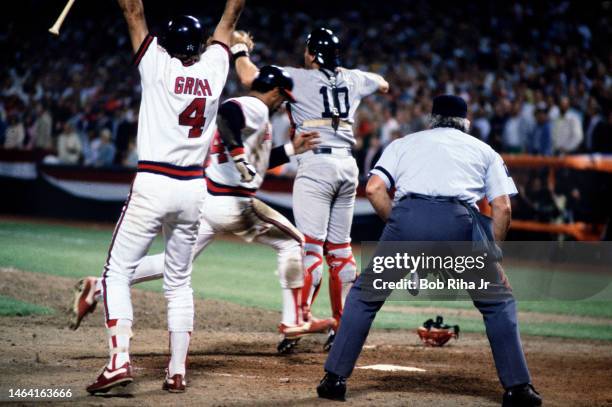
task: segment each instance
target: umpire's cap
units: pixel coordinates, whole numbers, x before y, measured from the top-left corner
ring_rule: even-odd
[[[273,65],[266,65],[261,68],[258,75],[254,80],[251,86],[251,89],[258,92],[265,93],[270,91],[278,87],[282,95],[291,103],[297,103],[291,91],[293,90],[294,83],[289,73],[280,67]]]
[[[313,30],[307,39],[306,43],[309,53],[315,56],[315,61],[322,67],[330,69],[334,69],[340,65],[340,42],[337,36],[329,29],[321,27]]]
[[[433,100],[432,115],[438,115],[448,117],[454,117],[467,118],[467,105],[464,99],[460,97],[446,94],[437,96]]]
[[[195,56],[200,54],[203,41],[203,30],[200,21],[195,17],[187,15],[181,15],[169,20],[164,37],[164,45],[169,54],[173,56],[190,57]]]

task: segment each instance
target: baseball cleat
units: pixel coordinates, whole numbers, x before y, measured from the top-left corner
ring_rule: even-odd
[[[524,384],[526,385],[515,386],[507,389],[503,396],[502,407],[536,407],[542,405],[542,399],[538,392],[534,388],[531,384]]]
[[[130,362],[128,362],[116,369],[109,369],[106,365],[94,383],[93,383],[85,389],[92,395],[106,393],[113,388],[120,385],[125,386],[133,382],[132,371]]]
[[[181,393],[185,392],[186,388],[186,381],[183,375],[176,374],[171,377],[166,369],[166,377],[163,384],[162,389],[167,391],[171,393]]]
[[[287,354],[292,353],[294,349],[297,345],[300,339],[300,338],[289,339],[284,337],[283,337],[277,346],[277,350],[279,354]]]
[[[323,348],[324,352],[328,352],[330,351],[332,346],[335,339],[336,334],[334,330],[335,329],[330,329],[327,340],[326,341],[323,346]]]
[[[289,326],[281,323],[278,328],[280,333],[287,339],[293,339],[312,334],[323,333],[334,327],[336,323],[333,318],[325,319],[319,319],[311,318],[310,320],[299,325]]]
[[[345,401],[346,389],[346,378],[334,374],[327,371],[317,388],[318,397],[332,400]]]
[[[93,277],[87,277],[80,280],[75,287],[74,300],[72,311],[72,319],[69,327],[73,330],[77,330],[84,317],[88,314],[92,313],[95,309],[98,301],[95,298],[95,294],[97,278]]]

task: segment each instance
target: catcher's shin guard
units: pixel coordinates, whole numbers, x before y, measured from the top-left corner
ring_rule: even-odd
[[[302,294],[302,300],[304,316],[305,320],[309,319],[310,311],[311,306],[315,300],[319,290],[321,282],[323,269],[323,242],[308,236],[305,236],[304,253],[304,282]]]
[[[342,314],[344,302],[352,285],[356,278],[357,273],[355,260],[352,253],[352,249],[350,243],[334,244],[336,243],[326,242],[325,247],[326,259],[329,269],[329,284],[330,300],[334,319],[339,323]]]

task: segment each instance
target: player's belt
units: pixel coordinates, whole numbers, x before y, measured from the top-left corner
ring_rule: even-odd
[[[203,178],[204,174],[204,167],[199,165],[189,166],[178,166],[162,162],[146,161],[138,161],[137,172],[146,172],[161,175],[180,180],[187,180]]]
[[[252,197],[256,195],[257,189],[253,188],[248,188],[237,186],[230,186],[218,183],[214,181],[209,178],[206,179],[207,186],[207,190],[209,194],[217,196],[225,196],[248,197]]]
[[[318,147],[314,149],[311,151],[315,154],[325,154],[336,155],[351,156],[352,154],[351,149],[347,147]]]
[[[300,127],[333,127],[331,119],[319,119],[315,120],[307,120],[302,123]],[[344,121],[340,121],[339,124],[338,128],[349,129],[347,130],[352,130],[352,125],[348,122]]]

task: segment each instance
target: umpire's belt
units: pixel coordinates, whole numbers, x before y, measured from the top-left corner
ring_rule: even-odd
[[[462,204],[464,202],[455,197],[447,196],[433,196],[415,193],[408,193],[401,197],[400,201],[404,200],[408,198],[413,199],[418,199],[425,200],[433,202],[448,203],[455,203]]]
[[[300,127],[305,127],[309,128],[314,127],[333,127],[332,119],[317,119],[315,120],[307,120],[301,123]],[[352,126],[349,122],[340,120],[338,127],[340,129],[345,129],[352,130]]]
[[[466,201],[461,200],[456,197],[446,196],[432,196],[415,193],[408,193],[399,199],[402,201],[406,198],[424,200],[436,203],[453,203],[461,205],[466,208],[472,220],[472,241],[481,243],[477,247],[489,253],[492,260],[499,261],[502,259],[502,252],[495,242],[493,230],[493,224],[491,218],[482,214]]]

